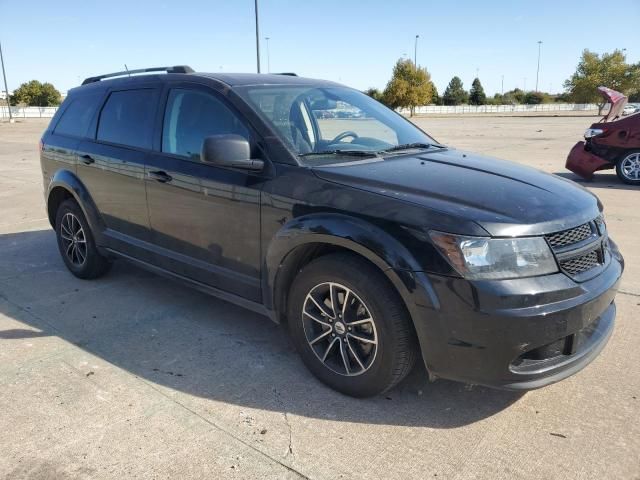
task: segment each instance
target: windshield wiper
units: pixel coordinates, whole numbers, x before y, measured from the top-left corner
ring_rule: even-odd
[[[430,143],[416,142],[414,143],[404,143],[401,145],[397,145],[394,147],[388,148],[385,150],[381,151],[385,153],[393,152],[397,152],[401,150],[411,150],[421,148],[445,148],[445,146],[438,143]]]
[[[441,145],[435,144],[426,143],[418,142],[412,143],[402,144],[383,150],[383,152],[391,152],[404,150],[415,149],[426,149],[434,147],[442,147]]]
[[[317,152],[311,152],[299,154],[300,157],[312,156],[329,155],[341,155],[359,157],[376,157],[378,156],[377,152],[373,151],[357,150],[341,150],[338,149],[334,150],[329,150]]]

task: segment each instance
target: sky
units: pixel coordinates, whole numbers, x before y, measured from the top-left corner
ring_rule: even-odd
[[[595,0],[550,1],[486,0],[481,1],[369,0],[259,0],[259,20],[263,72],[294,72],[302,76],[332,80],[363,90],[370,87],[383,89],[390,77],[394,63],[404,55],[412,59],[417,34],[417,64],[427,68],[440,94],[454,75],[460,76],[467,90],[477,73],[488,95],[501,91],[503,75],[505,91],[515,88],[535,89],[538,52],[538,40],[542,41],[539,80],[539,90],[562,92],[562,84],[574,71],[584,48],[601,53],[626,48],[627,61],[640,62],[640,0],[616,0],[614,12]],[[0,36],[10,92],[30,79],[51,82],[62,92],[80,84],[85,77],[122,70],[167,65],[189,65],[197,71],[256,72],[254,0],[186,0],[178,1],[118,0],[100,1],[0,0]],[[621,13],[618,25],[609,19],[616,11]]]

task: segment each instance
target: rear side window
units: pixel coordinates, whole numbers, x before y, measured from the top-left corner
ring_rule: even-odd
[[[98,107],[98,104],[102,96],[102,92],[98,92],[93,94],[80,96],[70,100],[70,104],[64,111],[55,128],[53,133],[78,137],[84,137],[91,121]]]
[[[101,141],[142,148],[150,149],[152,145],[153,120],[156,104],[155,90],[149,89],[133,90],[112,92],[106,102],[101,112],[98,126],[97,139]]]
[[[200,153],[204,138],[211,135],[232,134],[237,134],[249,139],[249,133],[247,129],[234,113],[219,100],[210,94],[194,90],[180,89],[172,89],[169,95],[165,113],[162,140],[162,151],[186,157],[196,161],[200,159]]]

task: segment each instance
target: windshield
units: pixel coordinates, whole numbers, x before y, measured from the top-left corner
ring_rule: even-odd
[[[437,142],[399,115],[361,92],[345,87],[329,87],[267,85],[238,88],[238,93],[252,105],[255,109],[299,158],[302,163],[315,165],[338,161],[360,160],[367,156],[377,156],[387,151],[396,153],[404,149],[428,148]]]

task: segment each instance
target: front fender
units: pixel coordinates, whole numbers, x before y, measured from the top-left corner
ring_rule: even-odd
[[[58,189],[63,189],[74,198],[82,210],[97,243],[102,243],[97,240],[101,238],[101,234],[105,227],[104,223],[94,202],[86,187],[78,177],[72,172],[66,169],[62,169],[55,172],[47,186],[46,199],[50,223],[55,227],[55,212],[51,208],[51,203],[55,196]]]
[[[360,219],[341,214],[321,213],[298,217],[285,224],[271,240],[265,258],[264,295],[266,307],[278,310],[279,290],[283,268],[298,247],[311,244],[332,245],[350,250],[362,256],[380,268],[395,287],[402,297],[415,322],[420,310],[427,308],[439,308],[437,296],[427,276],[423,273],[417,261],[401,243],[379,227]]]

